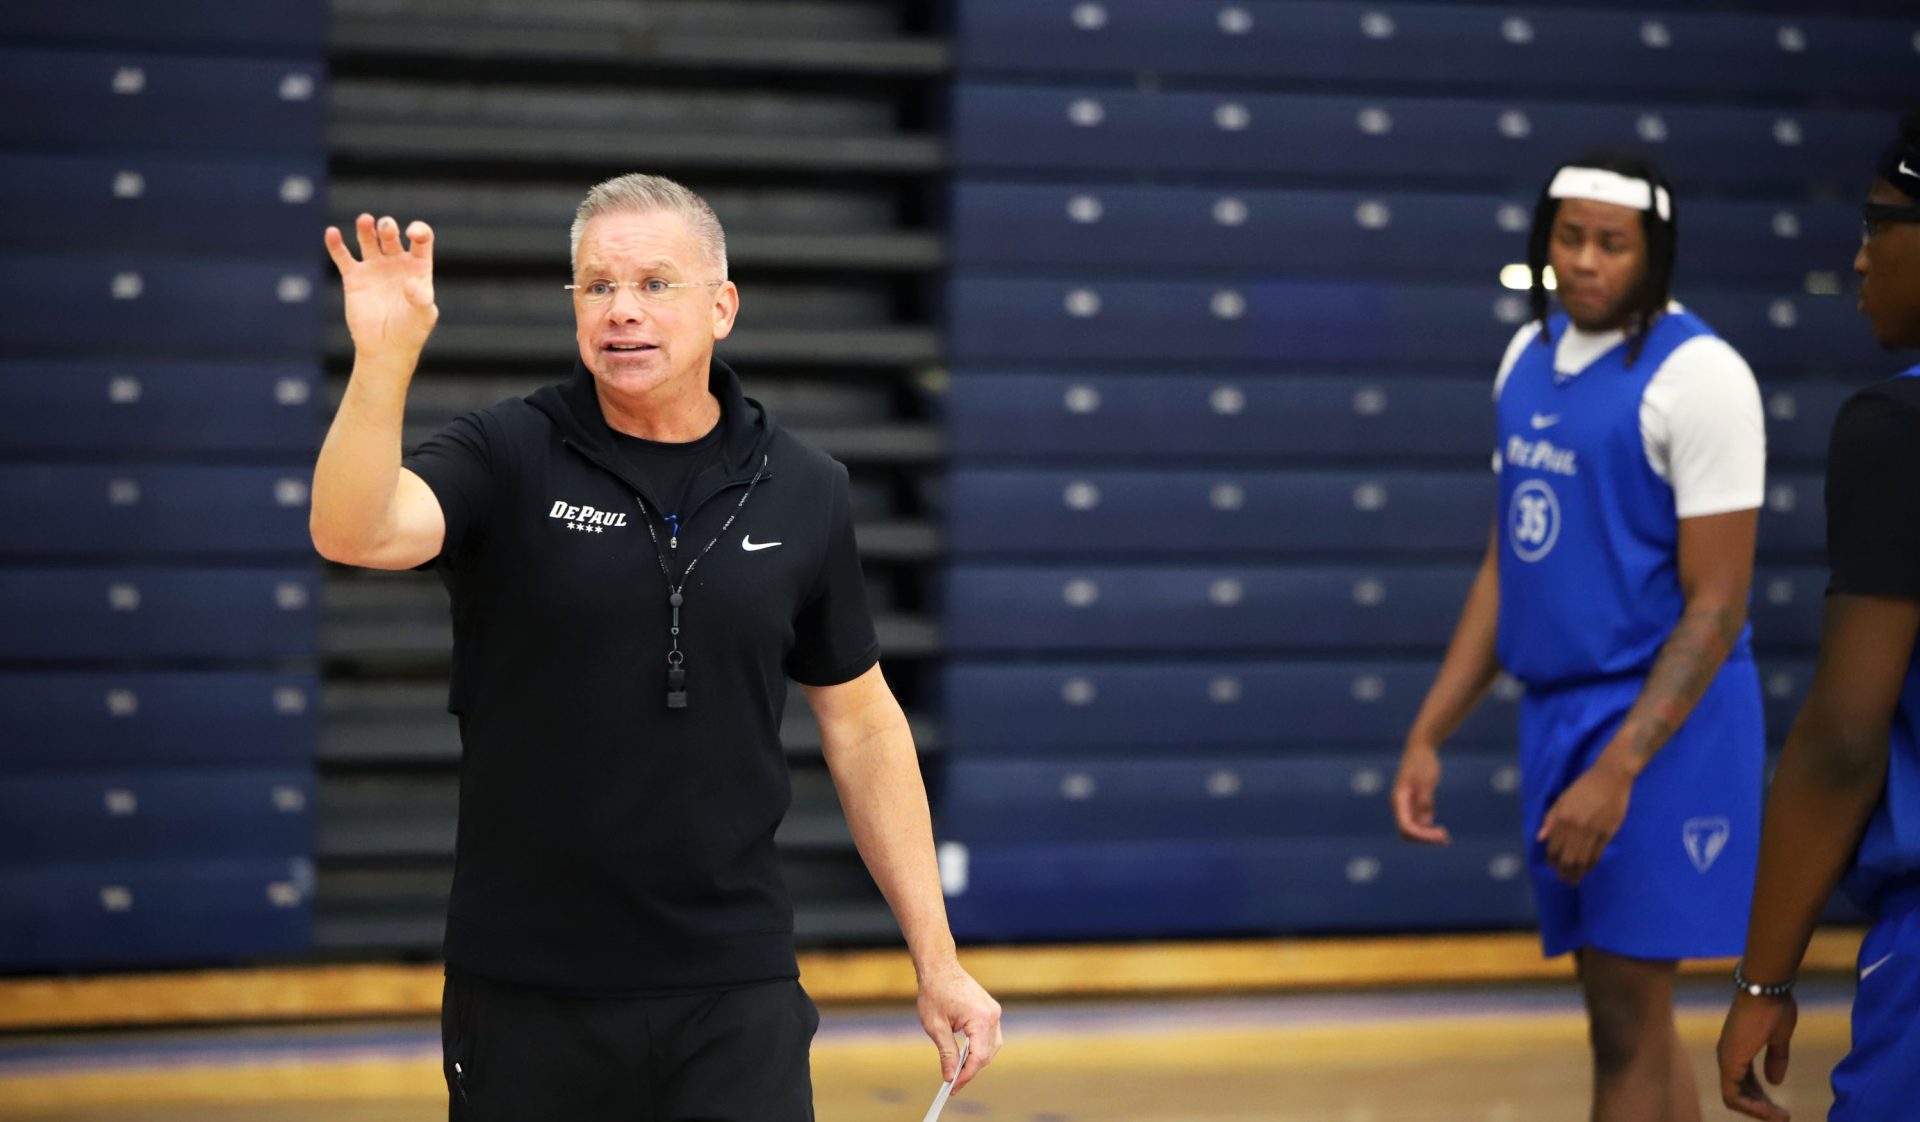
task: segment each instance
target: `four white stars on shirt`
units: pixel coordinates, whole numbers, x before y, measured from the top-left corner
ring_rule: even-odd
[[[573,522],[568,522],[566,527],[570,530],[574,530],[593,533],[604,533],[604,527],[597,525]]]

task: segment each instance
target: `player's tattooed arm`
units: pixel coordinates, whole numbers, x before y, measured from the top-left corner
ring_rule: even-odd
[[[1602,758],[1608,766],[1636,777],[1679,729],[1714,680],[1745,627],[1758,515],[1757,509],[1685,519],[1680,522],[1678,558],[1681,582],[1686,605],[1681,619],[1662,648],[1636,702]]]
[[[1709,687],[1744,628],[1758,511],[1751,510],[1681,520],[1679,538],[1679,570],[1686,607],[1620,730],[1588,771],[1571,783],[1549,809],[1535,838],[1544,845],[1549,864],[1568,883],[1578,883],[1595,865],[1628,814],[1634,780],[1683,723]]]
[[[1715,604],[1688,609],[1662,648],[1640,696],[1608,750],[1617,753],[1614,762],[1623,766],[1629,775],[1637,775],[1679,729],[1712,682],[1745,627],[1746,614],[1743,607]]]

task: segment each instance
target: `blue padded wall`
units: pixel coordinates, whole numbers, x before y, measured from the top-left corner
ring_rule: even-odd
[[[86,5],[16,4],[0,9],[0,297],[11,311],[0,323],[0,970],[206,964],[296,955],[308,947],[313,887],[319,578],[306,530],[312,457],[319,436],[321,231],[325,199],[328,5],[320,0],[222,0],[186,6],[107,0]]]
[[[1673,0],[1634,9],[1316,0],[956,0],[947,320],[952,374],[944,405],[954,459],[943,501],[952,558],[945,584],[944,740],[950,761],[936,808],[950,910],[963,937],[1022,939],[1524,927],[1533,922],[1519,835],[1512,729],[1520,687],[1505,681],[1453,742],[1439,810],[1457,840],[1447,851],[1415,850],[1394,838],[1387,800],[1400,745],[1451,632],[1493,513],[1491,378],[1506,342],[1529,315],[1525,293],[1509,287],[1541,185],[1559,161],[1598,144],[1645,148],[1675,180],[1682,243],[1675,291],[1748,357],[1763,385],[1771,459],[1752,616],[1776,745],[1806,690],[1825,582],[1821,474],[1830,420],[1856,385],[1891,371],[1848,296],[1861,195],[1902,102],[1920,85],[1920,17],[1891,4],[1840,19],[1809,3],[1738,14]]]

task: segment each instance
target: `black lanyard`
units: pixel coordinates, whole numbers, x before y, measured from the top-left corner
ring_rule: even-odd
[[[763,454],[762,462],[749,483],[739,502],[716,534],[681,573],[677,585],[668,565],[665,553],[660,548],[652,517],[644,498],[636,494],[660,568],[667,581],[671,614],[671,646],[667,656],[668,670],[667,709],[683,709],[687,707],[685,656],[677,644],[681,632],[680,611],[685,601],[684,588],[694,569],[732,525],[766,471],[769,456]]]

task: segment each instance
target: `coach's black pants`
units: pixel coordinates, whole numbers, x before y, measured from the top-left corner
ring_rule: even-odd
[[[567,997],[492,985],[449,976],[444,993],[442,1015],[443,1066],[450,1091],[450,1122],[813,1122],[809,1051],[818,1023],[818,1012],[797,981],[789,980],[712,993],[667,997]]]

